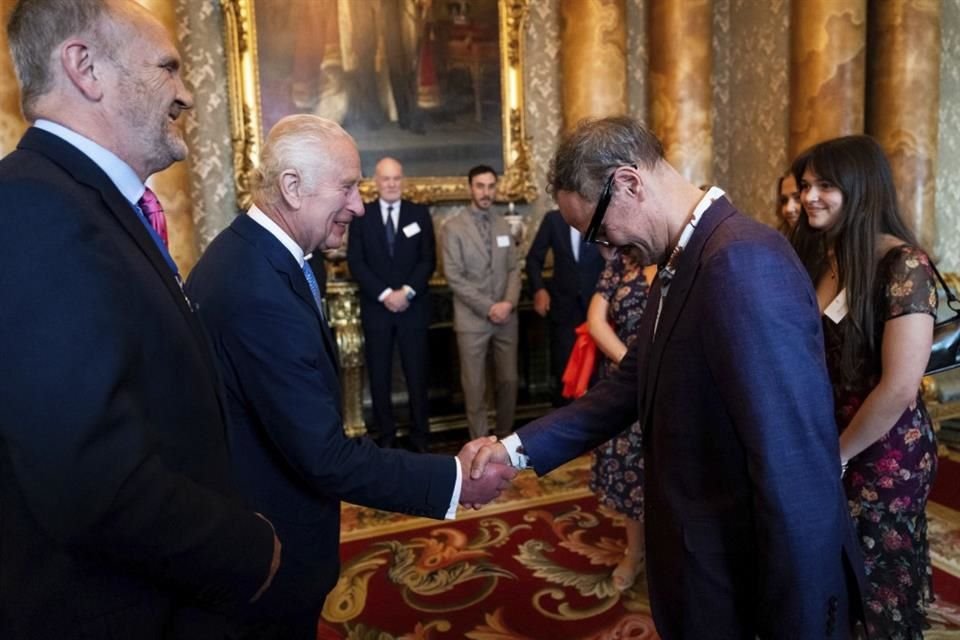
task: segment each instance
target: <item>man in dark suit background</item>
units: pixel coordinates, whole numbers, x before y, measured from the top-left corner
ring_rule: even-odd
[[[267,136],[254,189],[254,206],[214,239],[193,270],[187,287],[211,336],[227,390],[228,434],[234,476],[249,503],[272,519],[284,543],[285,563],[267,596],[257,603],[247,621],[246,638],[313,638],[323,600],[338,578],[340,500],[434,518],[454,518],[458,501],[470,506],[491,500],[516,472],[505,465],[474,481],[466,473],[474,453],[485,439],[467,444],[456,457],[382,449],[366,438],[348,439],[343,432],[336,346],[322,315],[314,275],[303,255],[340,246],[350,221],[364,213],[359,194],[360,160],[354,141],[338,124],[312,115],[293,115],[280,120]]]
[[[0,638],[223,638],[226,611],[262,594],[278,566],[280,548],[269,522],[240,506],[230,487],[224,425],[215,366],[201,326],[180,289],[176,266],[166,248],[162,209],[143,181],[185,156],[187,148],[175,121],[193,103],[178,74],[180,57],[162,25],[136,3],[122,0],[22,0],[12,12],[7,30],[21,87],[24,115],[34,123],[11,154],[0,162],[0,201],[2,205],[0,304],[0,580]]]
[[[643,264],[661,264],[634,347],[621,363],[619,372],[591,389],[584,397],[478,452],[473,471],[478,473],[487,459],[532,465],[540,475],[610,438],[638,418],[644,429],[647,577],[652,613],[661,638],[849,638],[851,623],[861,610],[858,583],[863,565],[840,481],[840,458],[816,296],[801,264],[781,234],[740,214],[715,186],[704,194],[668,164],[658,139],[629,117],[615,117],[581,124],[560,142],[549,180],[565,221],[583,231],[585,241],[639,248]]]
[[[579,231],[565,222],[557,209],[545,214],[526,256],[526,271],[530,290],[533,294],[534,311],[543,318],[549,316],[550,328],[552,392],[554,407],[565,403],[560,393],[562,387],[560,380],[575,342],[575,329],[586,320],[586,312],[605,262],[594,245],[583,242]],[[548,249],[553,255],[553,275],[548,284],[543,277],[544,265]]]
[[[427,448],[429,430],[427,366],[428,362],[427,330],[430,318],[428,282],[436,266],[435,239],[431,217],[427,207],[402,199],[403,173],[401,163],[387,156],[377,163],[374,178],[379,194],[378,200],[365,205],[365,213],[350,224],[347,258],[351,274],[359,285],[362,323],[365,341],[365,359],[369,376],[374,423],[369,431],[379,446],[394,446],[396,433],[391,396],[394,345],[398,347],[408,392],[411,420],[408,444],[413,451],[424,452]]]

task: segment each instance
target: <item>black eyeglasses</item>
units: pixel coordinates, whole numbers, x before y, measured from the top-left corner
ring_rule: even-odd
[[[583,237],[583,241],[587,243],[610,247],[612,244],[604,238],[599,238],[602,222],[613,195],[613,184],[617,169],[621,167],[618,167],[613,170],[605,183],[590,223]],[[636,168],[636,165],[624,165],[629,166]]]

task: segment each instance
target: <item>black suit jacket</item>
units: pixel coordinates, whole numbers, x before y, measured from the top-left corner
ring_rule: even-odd
[[[570,238],[570,228],[556,209],[546,213],[526,256],[526,270],[531,294],[545,287],[551,296],[550,320],[559,324],[578,324],[584,320],[589,303],[604,265],[604,260],[595,246],[581,242],[579,253],[580,261],[575,260]],[[548,249],[553,251],[554,258],[553,277],[549,283],[545,283],[542,274]]]
[[[576,402],[520,429],[519,436],[538,473],[543,473],[612,437],[638,418],[644,427],[647,574],[652,612],[661,638],[848,638],[847,606],[859,607],[862,561],[840,481],[839,450],[831,387],[825,365],[820,316],[810,279],[782,235],[739,214],[726,198],[720,198],[704,214],[680,259],[654,335],[657,305],[650,305],[639,327],[637,340],[616,374],[597,385]],[[650,300],[660,298],[659,280],[651,289]]]
[[[273,549],[270,526],[231,500],[225,435],[214,364],[198,320],[190,310],[172,272],[130,204],[93,162],[61,138],[30,128],[15,151],[0,162],[0,253],[5,259],[0,275],[0,490],[0,638],[113,638],[210,637],[217,621],[194,608],[247,602],[266,577]]]
[[[436,267],[435,235],[429,210],[424,206],[401,199],[393,257],[388,252],[385,228],[378,200],[365,205],[365,215],[354,219],[350,225],[347,258],[351,274],[359,284],[362,322],[369,329],[382,329],[395,325],[410,327],[427,327],[430,317],[428,282]],[[387,288],[400,289],[405,284],[413,288],[417,294],[403,313],[392,313],[377,298]]]
[[[333,338],[321,318],[297,261],[275,237],[246,215],[241,215],[212,242],[191,273],[187,288],[211,337],[227,389],[230,451],[234,476],[252,508],[270,517],[283,541],[284,565],[262,607],[269,618],[319,609],[337,579],[340,500],[423,516],[442,518],[448,508],[457,474],[452,456],[418,455],[396,450],[381,450],[367,438],[346,438],[342,426],[341,397]]]

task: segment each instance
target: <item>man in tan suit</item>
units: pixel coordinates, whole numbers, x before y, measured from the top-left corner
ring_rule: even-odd
[[[490,166],[479,165],[469,171],[468,180],[471,196],[470,208],[452,217],[443,227],[442,242],[445,277],[454,295],[454,328],[457,336],[462,384],[471,439],[488,434],[485,394],[487,352],[492,343],[495,364],[497,418],[496,435],[506,435],[512,431],[518,384],[517,363],[518,321],[516,312],[521,286],[520,272],[515,248],[508,223],[499,215],[490,210],[496,191],[497,174]]]

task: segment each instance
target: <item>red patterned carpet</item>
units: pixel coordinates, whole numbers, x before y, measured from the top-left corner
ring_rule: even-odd
[[[586,487],[590,459],[582,458],[539,481],[529,472],[519,475],[514,487],[497,502],[478,512],[462,512],[456,523],[418,519],[345,505],[341,579],[327,600],[317,638],[369,640],[435,640],[466,638],[471,640],[570,639],[657,639],[650,614],[643,581],[622,596],[611,586],[610,573],[622,551],[622,523],[615,514],[599,507]],[[960,639],[960,503],[930,505],[930,523],[938,601],[929,614],[933,628],[924,635],[928,639]],[[960,461],[944,460],[942,478],[960,477]]]

